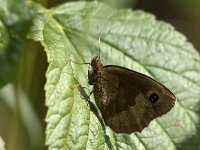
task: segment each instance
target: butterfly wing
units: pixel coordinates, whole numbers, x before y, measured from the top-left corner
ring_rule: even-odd
[[[94,94],[97,105],[100,109],[106,125],[113,129],[116,133],[130,133],[138,131],[140,132],[149,124],[151,120],[168,112],[174,105],[176,99],[172,92],[163,85],[159,83],[153,79],[147,76],[131,70],[118,66],[108,65],[103,67],[103,76],[101,80],[101,84],[94,86]]]

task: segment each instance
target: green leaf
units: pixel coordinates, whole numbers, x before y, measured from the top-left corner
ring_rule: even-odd
[[[9,0],[3,1],[5,0],[0,0],[0,19],[2,22],[0,26],[1,33],[0,38],[0,67],[1,65],[0,74],[0,87],[1,87],[7,83],[14,80],[16,77],[19,69],[19,65],[20,63],[23,50],[26,43],[25,38],[30,26],[32,17],[31,16],[31,12],[28,5],[26,0]]]
[[[29,35],[33,39],[41,42],[45,49],[48,58],[49,66],[46,73],[47,81],[45,88],[46,92],[46,104],[48,108],[48,112],[46,118],[47,125],[46,132],[46,143],[50,149],[150,149],[188,149],[198,149],[200,145],[199,142],[200,136],[199,125],[200,79],[200,57],[198,53],[182,34],[178,33],[171,25],[161,21],[157,21],[153,15],[141,11],[123,10],[113,9],[101,3],[95,2],[92,3],[78,2],[67,3],[51,9],[45,9],[40,6],[34,5],[35,16],[34,23]],[[88,66],[73,63],[72,61],[81,62],[89,62],[95,56],[99,54],[98,48],[100,45],[100,51],[101,59],[104,64],[113,64],[123,66],[141,72],[150,76],[161,82],[174,92],[177,98],[176,106],[167,114],[152,121],[149,126],[140,133],[126,134],[116,134],[107,127],[106,130],[106,136],[100,121],[87,104],[84,97],[88,96],[91,89],[87,83],[87,74]],[[102,42],[98,43],[99,34]],[[93,101],[93,95],[89,98]],[[80,85],[86,88],[79,88]]]
[[[5,50],[8,44],[9,40],[8,33],[5,27],[1,21],[0,22],[0,56],[3,52],[4,53]]]
[[[0,148],[1,150],[5,150],[5,143],[0,136]]]

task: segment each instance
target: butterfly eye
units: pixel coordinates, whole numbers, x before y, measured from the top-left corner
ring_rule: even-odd
[[[149,99],[151,103],[155,103],[159,100],[159,96],[157,94],[153,93],[149,96]]]

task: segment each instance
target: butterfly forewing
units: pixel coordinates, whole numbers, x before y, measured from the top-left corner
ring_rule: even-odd
[[[111,65],[108,65],[103,67],[105,74],[112,74],[109,76],[117,76],[119,80],[119,85],[117,90],[118,94],[115,98],[116,103],[112,103],[112,107],[117,107],[117,110],[119,110],[122,112],[112,112],[117,116],[111,118],[112,121],[107,121],[109,117],[105,117],[106,123],[117,132],[123,132],[130,133],[136,131],[140,131],[149,124],[151,120],[167,112],[174,106],[175,102],[175,97],[171,91],[170,91],[164,86],[153,79],[137,72],[128,69],[123,67]],[[157,96],[157,100],[151,102],[151,96]],[[119,122],[112,123],[113,119],[120,118]],[[120,127],[122,129],[114,129]],[[124,129],[123,125],[125,127],[125,131]],[[123,104],[120,102],[123,101]]]

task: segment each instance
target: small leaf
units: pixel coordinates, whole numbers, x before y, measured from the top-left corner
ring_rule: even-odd
[[[154,16],[143,11],[121,10],[113,9],[104,4],[96,2],[91,3],[79,2],[74,2],[61,5],[50,10],[34,5],[36,14],[33,26],[29,35],[33,39],[41,42],[44,47],[47,54],[49,65],[46,75],[48,80],[45,87],[46,93],[46,104],[48,107],[48,112],[46,118],[47,125],[46,134],[46,143],[50,149],[150,149],[176,149],[183,148],[185,144],[192,149],[199,149],[199,130],[198,126],[199,122],[200,82],[200,56],[190,43],[188,43],[183,35],[174,30],[172,26],[164,22],[155,20]],[[144,129],[142,133],[124,134],[117,134],[113,132],[107,127],[106,133],[109,138],[107,138],[100,122],[97,117],[89,108],[88,104],[84,100],[84,95],[78,87],[80,84],[84,89],[84,93],[90,93],[86,79],[87,75],[88,66],[81,65],[73,63],[72,61],[81,62],[89,62],[95,56],[99,54],[98,48],[100,46],[100,51],[101,59],[104,64],[113,64],[123,66],[146,74],[156,79],[165,85],[175,93],[177,100],[175,107],[170,112],[163,116],[152,121],[148,127]],[[99,33],[102,42],[98,43],[99,37]],[[94,101],[91,95],[92,102]]]
[[[0,56],[3,52],[4,53],[5,50],[8,44],[9,40],[8,34],[6,29],[2,22],[0,22]]]
[[[17,1],[9,0],[0,0],[0,19],[2,22],[3,26],[1,25],[0,29],[3,29],[2,35],[0,35],[0,44],[4,45],[0,48],[0,67],[1,65],[0,74],[0,87],[1,87],[7,83],[12,81],[15,79],[19,69],[19,65],[24,47],[26,43],[25,38],[31,22],[31,13],[28,5],[26,0],[15,0]]]
[[[1,150],[5,150],[5,143],[0,136],[0,148]]]

